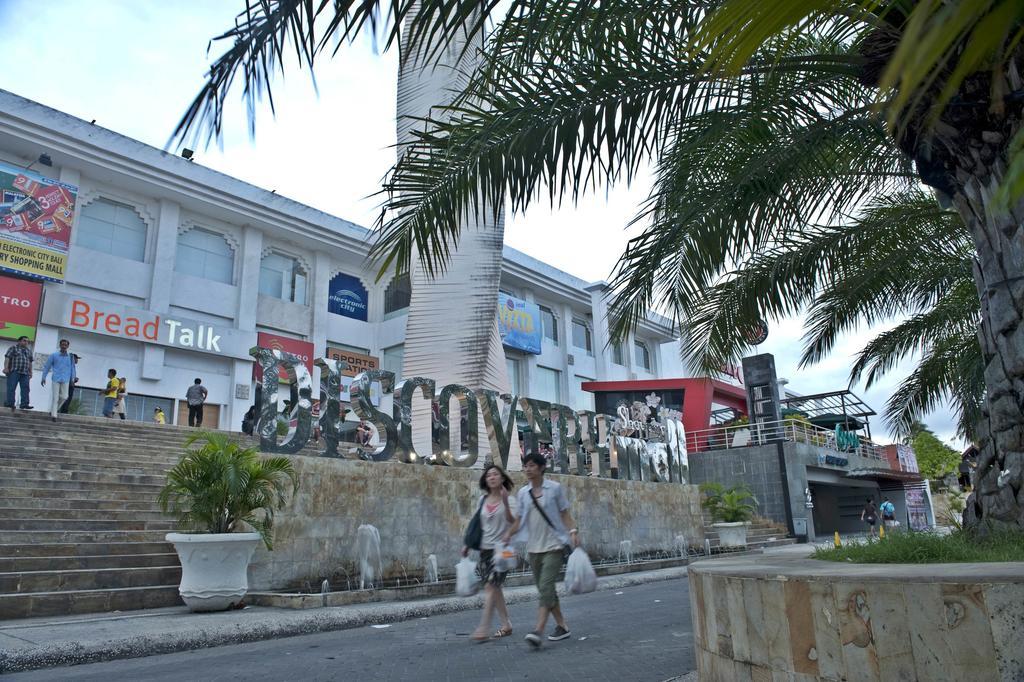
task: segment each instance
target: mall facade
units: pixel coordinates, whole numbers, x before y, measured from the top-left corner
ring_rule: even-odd
[[[408,276],[377,281],[365,262],[372,236],[367,229],[8,92],[0,91],[0,163],[78,188],[63,280],[36,284],[10,271],[0,273],[0,295],[37,287],[38,295],[34,347],[37,370],[63,337],[79,357],[77,397],[85,414],[99,414],[108,368],[127,378],[127,418],[147,421],[159,406],[173,423],[185,423],[185,390],[199,377],[209,392],[204,425],[239,431],[243,415],[254,400],[255,379],[249,349],[256,344],[285,349],[311,362],[316,357],[344,356],[354,371],[381,368],[402,376],[403,348],[410,291]],[[609,345],[604,282],[590,283],[505,246],[499,300],[515,302],[540,332],[537,346],[509,342],[505,347],[512,392],[581,409],[594,409],[594,395],[582,389],[583,383],[645,380],[684,375],[669,321],[653,313],[623,345]],[[38,370],[30,386],[36,409],[47,408],[50,387],[42,388]]]

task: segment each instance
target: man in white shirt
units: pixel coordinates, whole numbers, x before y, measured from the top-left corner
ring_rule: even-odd
[[[571,634],[560,608],[555,586],[564,558],[563,548],[567,545],[579,546],[579,535],[569,509],[569,504],[564,488],[557,482],[544,480],[546,461],[540,453],[532,452],[524,457],[523,470],[529,483],[517,492],[517,517],[505,537],[506,543],[526,544],[535,582],[540,598],[536,628],[524,638],[533,647],[540,647],[549,615],[554,617],[556,628],[548,637],[551,642],[569,638]]]

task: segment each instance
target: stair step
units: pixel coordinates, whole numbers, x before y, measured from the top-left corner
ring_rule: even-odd
[[[181,574],[181,566],[162,566],[158,567],[140,567],[68,570],[49,570],[11,573],[0,573],[0,593],[6,594],[40,592],[53,592],[143,587],[154,585],[168,585],[180,582]]]
[[[175,523],[165,517],[161,520],[104,519],[42,518],[0,518],[0,531],[53,531],[57,529],[64,531],[160,531],[169,532],[176,527]]]
[[[93,471],[35,468],[17,467],[0,465],[0,481],[29,480],[37,480],[59,482],[111,484],[123,484],[163,486],[166,477],[162,475],[129,474],[112,471],[97,472]]]
[[[88,472],[162,476],[166,474],[168,468],[162,464],[143,466],[127,463],[123,464],[115,462],[96,463],[92,458],[88,460],[61,455],[47,456],[31,456],[17,457],[0,455],[0,464],[22,470],[44,470],[79,471]]]
[[[140,522],[169,521],[170,517],[156,509],[144,510],[79,509],[55,508],[48,506],[43,508],[9,507],[0,507],[0,520],[28,519],[42,521],[49,523],[58,523],[62,520],[85,521],[133,521]]]
[[[29,478],[6,478],[0,479],[0,484],[5,488],[13,488],[66,490],[75,491],[79,490],[88,491],[135,492],[151,494],[155,496],[159,491],[163,484],[119,482],[101,482],[84,480],[49,480],[37,477]]]
[[[131,511],[159,512],[154,498],[147,497],[138,501],[130,501],[110,499],[81,499],[66,497],[12,497],[0,497],[0,509],[32,509],[37,512],[45,509],[53,510]]]
[[[34,557],[105,556],[139,554],[163,554],[175,552],[173,545],[162,539],[158,541],[123,542],[99,542],[86,544],[75,542],[62,542],[10,543],[0,544],[0,558]]]
[[[115,568],[148,567],[180,566],[177,554],[173,552],[146,554],[121,554],[78,556],[12,557],[0,557],[0,572],[6,573],[32,571],[59,570],[75,570]]]
[[[138,542],[159,542],[164,540],[167,530],[58,530],[0,530],[0,544],[30,544],[41,543],[45,544],[68,543],[115,543]]]
[[[178,584],[170,585],[112,589],[84,590],[79,591],[27,593],[0,595],[0,620],[7,619],[35,617],[46,617],[71,614],[134,610],[148,608],[160,608],[182,604],[178,591]]]
[[[0,500],[20,498],[48,498],[105,501],[118,501],[138,503],[147,503],[151,508],[156,500],[157,491],[135,489],[121,490],[109,490],[101,488],[76,489],[44,487],[38,488],[19,486],[10,487],[0,482]]]

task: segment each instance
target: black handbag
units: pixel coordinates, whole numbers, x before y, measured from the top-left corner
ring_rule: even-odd
[[[481,496],[480,503],[476,512],[471,519],[464,534],[464,545],[471,550],[480,550],[482,542],[482,526],[480,516],[481,510],[486,496]]]
[[[532,489],[529,493],[534,505],[545,521],[553,530],[557,530],[547,515],[537,501],[536,497],[532,495]],[[563,561],[566,561],[573,550],[571,544],[567,544],[562,546],[563,557]]]

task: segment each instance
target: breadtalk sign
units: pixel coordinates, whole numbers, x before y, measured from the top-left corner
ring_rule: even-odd
[[[204,322],[192,320],[169,314],[160,314],[103,301],[70,295],[56,291],[48,291],[44,300],[42,322],[72,330],[78,330],[130,340],[242,359],[249,359],[249,350],[255,343],[255,334]]]

